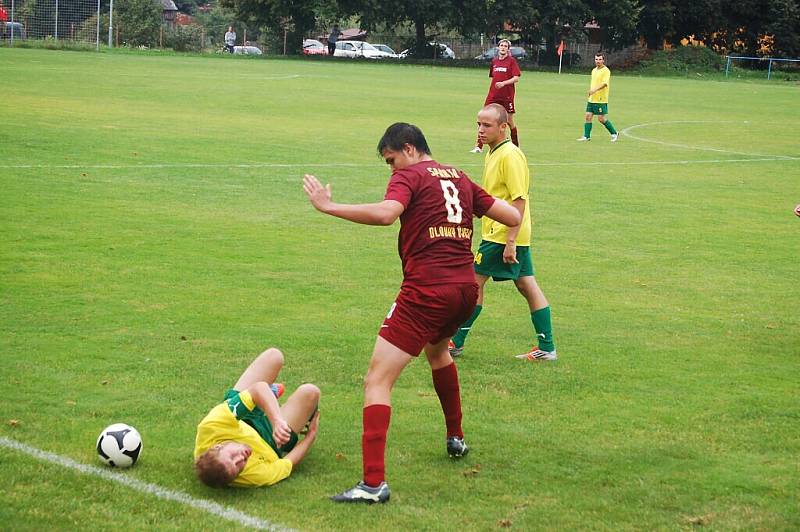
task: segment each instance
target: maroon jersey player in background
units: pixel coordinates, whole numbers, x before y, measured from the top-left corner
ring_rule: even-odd
[[[498,55],[491,62],[489,72],[491,80],[488,94],[483,106],[496,103],[504,107],[508,114],[508,124],[513,145],[519,146],[517,130],[514,120],[514,115],[516,111],[514,100],[515,96],[515,85],[520,79],[521,71],[517,62],[510,53],[510,40],[504,39],[498,43]],[[479,137],[472,152],[479,154],[482,150],[483,144]]]
[[[393,171],[383,201],[369,204],[341,204],[332,202],[330,185],[324,186],[314,176],[305,174],[304,189],[314,207],[323,213],[361,224],[389,226],[400,217],[399,248],[404,276],[400,291],[379,331],[364,384],[365,391],[362,440],[363,478],[356,486],[332,497],[335,502],[387,502],[391,494],[385,479],[384,454],[391,413],[391,392],[394,384],[407,364],[424,351],[431,368],[434,387],[439,398],[446,422],[446,448],[450,457],[460,457],[468,453],[461,426],[461,401],[457,369],[448,351],[448,341],[463,321],[471,315],[477,300],[478,288],[475,280],[471,247],[473,216],[487,215],[505,225],[514,226],[521,222],[518,211],[505,202],[489,195],[459,170],[433,161],[426,139],[418,127],[405,123],[395,123],[388,128],[378,144],[378,151]]]

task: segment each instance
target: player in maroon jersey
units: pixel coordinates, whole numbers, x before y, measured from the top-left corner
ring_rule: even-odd
[[[517,130],[514,120],[514,115],[516,111],[514,102],[515,92],[515,84],[520,80],[521,72],[518,64],[509,51],[511,44],[509,40],[503,38],[498,45],[498,56],[492,59],[489,71],[489,76],[491,80],[488,94],[483,106],[496,103],[504,107],[508,114],[508,124],[513,145],[519,146]],[[473,153],[478,153],[482,151],[483,144],[478,136]]]
[[[448,341],[463,320],[469,317],[476,304],[478,291],[472,264],[474,259],[471,250],[473,216],[486,215],[506,225],[515,226],[521,222],[518,211],[505,202],[489,195],[459,170],[433,161],[425,136],[417,127],[406,123],[395,123],[388,128],[378,144],[378,151],[393,171],[383,201],[369,204],[341,204],[332,202],[330,185],[323,186],[315,176],[305,174],[304,189],[314,207],[323,213],[366,225],[391,225],[399,218],[401,222],[398,241],[404,276],[399,295],[391,306],[378,334],[364,385],[365,389],[362,442],[363,478],[356,486],[332,497],[335,502],[388,502],[390,493],[385,477],[384,454],[391,413],[391,389],[405,367],[424,350],[432,371],[433,383],[445,417],[447,453],[454,458],[464,456],[469,450],[462,437],[460,391],[457,369],[448,351]]]

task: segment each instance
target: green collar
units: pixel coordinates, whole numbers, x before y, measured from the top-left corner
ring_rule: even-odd
[[[502,146],[511,141],[509,140],[511,139],[507,139],[505,140],[489,151],[490,155],[492,154],[498,149]]]

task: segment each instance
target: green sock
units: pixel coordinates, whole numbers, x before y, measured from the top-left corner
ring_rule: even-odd
[[[613,135],[613,134],[617,134],[617,132],[610,120],[606,120],[604,124],[605,128]]]
[[[589,138],[590,138],[591,133],[592,125],[591,121],[587,123],[584,123],[584,137]]]
[[[455,345],[460,348],[464,345],[466,337],[470,330],[472,325],[476,321],[482,310],[482,305],[476,305],[475,309],[469,319],[460,326],[459,329],[452,339]]]
[[[555,351],[555,346],[553,341],[550,306],[548,306],[531,313],[531,318],[539,343],[538,342],[539,348],[545,351]]]

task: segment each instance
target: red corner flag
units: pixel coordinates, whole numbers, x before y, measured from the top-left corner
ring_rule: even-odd
[[[557,54],[558,56],[562,56],[564,49],[564,41],[562,40],[557,50]]]

